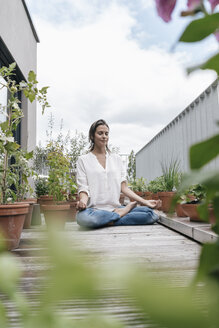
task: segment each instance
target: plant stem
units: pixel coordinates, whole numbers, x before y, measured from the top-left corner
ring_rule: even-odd
[[[4,155],[4,159],[3,176],[3,180],[2,178],[3,182],[2,191],[1,199],[1,203],[5,203],[6,199],[6,190],[7,186],[6,185],[7,178],[8,162],[8,153],[5,149]]]
[[[2,178],[3,184],[2,189],[1,202],[2,204],[6,203],[6,197],[7,181],[8,165],[8,152],[5,148],[4,155],[4,159],[3,176],[3,180]],[[11,120],[12,109],[10,105],[9,110],[8,118],[9,122],[9,126],[10,126]]]

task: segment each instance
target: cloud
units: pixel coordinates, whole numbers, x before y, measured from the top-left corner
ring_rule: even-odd
[[[86,133],[94,119],[105,118],[111,127],[111,144],[120,147],[121,152],[128,152],[132,149],[138,150],[152,138],[157,132],[180,112],[212,82],[215,76],[212,72],[198,72],[188,77],[185,74],[183,67],[189,56],[183,51],[173,54],[168,53],[159,46],[150,46],[146,49],[141,48],[131,32],[137,24],[136,19],[128,6],[122,5],[116,2],[105,3],[101,8],[98,1],[79,1],[68,0],[63,2],[67,8],[73,9],[79,2],[77,24],[71,24],[71,12],[63,24],[54,24],[53,20],[45,20],[36,12],[35,20],[41,41],[38,48],[38,78],[42,85],[50,85],[49,98],[57,123],[63,118],[65,131],[77,129]],[[38,140],[44,140],[44,132],[48,121],[38,113]],[[94,18],[85,20],[85,13]],[[62,19],[67,15],[65,9],[63,9]],[[58,5],[62,2],[56,0],[54,4]],[[83,24],[79,24],[80,17]]]

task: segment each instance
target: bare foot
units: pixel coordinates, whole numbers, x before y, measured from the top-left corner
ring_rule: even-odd
[[[130,202],[128,205],[123,208],[117,208],[113,211],[116,213],[120,215],[120,217],[122,217],[130,212],[132,208],[133,209],[135,206],[136,208],[137,203],[135,200],[134,202]]]

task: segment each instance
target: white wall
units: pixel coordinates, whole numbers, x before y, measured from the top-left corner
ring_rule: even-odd
[[[219,121],[219,86],[218,81],[216,81],[198,97],[182,112],[160,132],[145,146],[136,154],[136,176],[139,178],[144,176],[148,182],[158,176],[162,175],[161,162],[168,164],[171,160],[178,160],[180,163],[181,171],[186,173],[189,169],[188,151],[190,146],[195,143],[203,140],[218,133],[219,129],[216,124],[216,121]],[[219,157],[218,157],[207,166],[213,169],[219,166]]]
[[[0,33],[1,37],[7,46],[11,54],[15,59],[17,64],[22,72],[25,78],[27,78],[29,70],[33,70],[36,71],[37,55],[36,48],[37,50],[37,43],[26,12],[23,4],[21,0],[0,0]]]
[[[37,43],[38,39],[31,21],[25,8],[25,3],[21,0],[0,0],[0,36],[14,60],[17,64],[24,77],[27,78],[29,70],[34,70],[36,73],[37,61]],[[22,108],[25,116],[22,120],[21,125],[21,147],[30,151],[35,147],[36,143],[36,103],[31,104],[23,98]]]

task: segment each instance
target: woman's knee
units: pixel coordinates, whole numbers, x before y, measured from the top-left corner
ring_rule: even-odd
[[[84,211],[79,211],[76,216],[77,223],[81,226],[86,227],[90,227],[92,226],[92,222],[90,214],[87,210],[82,210]]]

